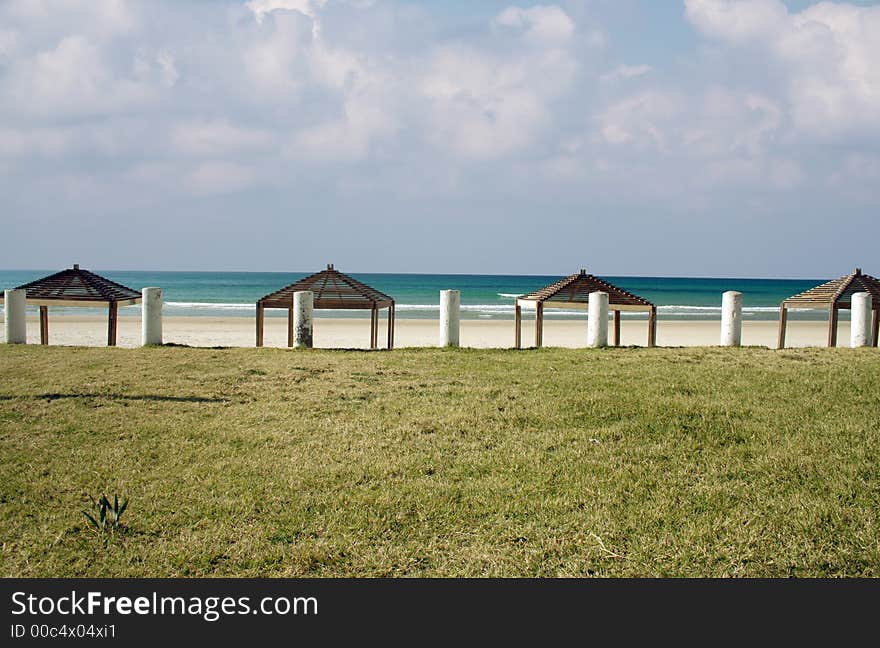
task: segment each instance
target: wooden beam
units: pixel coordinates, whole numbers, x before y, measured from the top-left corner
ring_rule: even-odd
[[[621,324],[621,310],[613,310],[613,342],[614,346],[620,346]]]
[[[872,332],[872,347],[878,347],[878,337],[880,337],[880,311],[876,307],[873,311]]]
[[[256,347],[262,347],[264,343],[264,306],[259,302],[256,307]]]
[[[34,306],[73,307],[98,308],[109,307],[111,303],[116,303],[118,308],[134,305],[141,303],[142,299],[139,297],[114,302],[103,300],[94,300],[82,299],[83,300],[62,299],[28,298],[26,301],[27,305]]]
[[[116,302],[111,302],[108,311],[108,346],[116,346],[117,338],[117,323],[118,307]]]
[[[656,307],[651,307],[648,319],[648,347],[654,347],[656,344],[657,313]]]
[[[784,305],[780,307],[779,329],[777,349],[784,349],[785,345],[787,322],[787,309]]]
[[[40,320],[40,327],[41,345],[48,345],[48,306],[39,306]]]
[[[535,345],[538,349],[542,347],[543,333],[543,302],[538,302],[536,307],[535,324],[536,328],[535,333]]]
[[[588,304],[584,302],[547,301],[539,302],[535,300],[525,299],[517,299],[516,303],[522,306],[529,308],[533,307],[536,303],[542,303],[544,308],[556,308],[568,310],[588,310]],[[626,304],[618,304],[609,302],[610,308],[626,312],[650,312],[652,306],[648,305]]]
[[[835,303],[833,304],[830,311],[828,339],[828,347],[835,347],[837,342],[838,317],[839,313]]]
[[[522,317],[522,312],[521,307],[518,301],[515,304],[515,348],[520,350],[521,346],[521,339]]]

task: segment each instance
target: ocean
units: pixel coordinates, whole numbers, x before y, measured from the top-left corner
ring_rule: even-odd
[[[394,274],[348,272],[359,280],[395,298],[397,319],[431,319],[439,316],[439,291],[444,288],[461,290],[462,319],[513,319],[515,296],[527,293],[558,280],[561,276]],[[96,273],[137,290],[149,286],[158,286],[164,289],[164,313],[169,316],[221,316],[254,317],[257,299],[312,273],[131,271],[119,271],[94,269]],[[724,291],[734,290],[743,292],[743,318],[751,320],[773,320],[777,318],[779,304],[785,298],[808,289],[827,280],[744,279],[602,276],[608,281],[658,305],[658,319],[686,319],[707,320],[720,319],[721,296]],[[49,270],[2,270],[0,274],[0,289],[12,288],[54,272]],[[317,317],[369,317],[366,311],[316,311]],[[548,310],[544,313],[548,320],[583,317],[583,311]],[[827,319],[827,311],[791,311],[791,319]],[[121,308],[120,316],[139,316],[139,306]],[[57,308],[58,312],[103,312],[95,309]],[[623,313],[624,318],[645,318],[643,313]],[[266,310],[267,316],[286,316],[285,312]]]

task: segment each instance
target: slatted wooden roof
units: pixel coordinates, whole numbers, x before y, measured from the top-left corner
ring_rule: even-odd
[[[141,293],[89,271],[80,269],[78,264],[73,267],[23,285],[17,288],[26,290],[26,299],[29,304],[56,306],[105,306],[115,303],[119,306],[137,304],[141,299]],[[4,295],[0,294],[0,300]]]
[[[265,308],[287,308],[291,307],[294,291],[313,291],[314,309],[360,309],[385,308],[394,304],[393,298],[337,270],[330,264],[327,269],[304,278],[262,298],[257,303]]]
[[[783,303],[783,307],[790,308],[829,308],[833,305],[846,309],[851,308],[852,295],[858,292],[867,292],[871,294],[874,309],[880,308],[880,280],[872,276],[863,274],[860,268],[856,268],[853,272],[847,275],[820,285],[786,299]]]
[[[573,274],[543,288],[518,298],[518,300],[537,302],[542,302],[545,307],[586,308],[589,300],[589,293],[600,291],[609,294],[609,304],[612,310],[628,310],[649,311],[654,307],[652,303],[591,274],[582,269],[579,273]]]

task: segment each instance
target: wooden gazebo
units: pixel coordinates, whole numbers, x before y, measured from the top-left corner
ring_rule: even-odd
[[[118,307],[133,305],[141,302],[141,293],[86,270],[81,269],[76,263],[73,267],[23,285],[17,288],[26,290],[26,304],[39,306],[41,344],[48,344],[48,306],[83,307],[108,307],[108,346],[116,346],[117,331]],[[5,297],[0,292],[0,301]]]
[[[617,287],[599,278],[587,273],[582,269],[579,273],[573,274],[541,289],[517,298],[515,305],[515,347],[521,349],[522,305],[535,304],[536,316],[535,346],[541,347],[543,339],[543,312],[545,308],[588,309],[589,293],[600,291],[609,294],[609,308],[613,313],[613,342],[616,347],[620,344],[620,331],[621,311],[648,312],[648,346],[654,347],[656,340],[656,332],[657,310],[655,305],[644,299]]]
[[[787,324],[787,312],[789,308],[829,309],[828,347],[835,347],[837,340],[838,310],[851,308],[852,295],[859,292],[866,292],[871,295],[873,312],[872,329],[872,346],[878,347],[878,327],[880,327],[880,280],[872,276],[863,274],[860,268],[856,268],[852,273],[820,285],[784,300],[780,307],[778,348],[784,348]]]
[[[294,343],[293,314],[293,293],[300,291],[312,291],[314,309],[348,309],[371,310],[370,348],[378,349],[379,310],[388,308],[388,321],[387,344],[389,349],[393,348],[394,336],[395,303],[394,299],[378,291],[335,269],[330,263],[326,269],[302,279],[262,298],[256,303],[256,346],[263,346],[264,320],[264,309],[269,308],[288,309],[288,346],[292,347]]]

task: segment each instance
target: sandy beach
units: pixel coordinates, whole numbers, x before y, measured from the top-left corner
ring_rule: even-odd
[[[241,317],[165,317],[163,325],[165,342],[191,346],[212,347],[255,347],[255,324],[253,319]],[[99,346],[106,344],[106,319],[92,316],[50,316],[50,345]],[[319,348],[367,348],[369,344],[369,321],[361,319],[318,318],[314,328],[315,346]],[[658,346],[713,346],[719,343],[720,321],[669,321],[659,320],[658,325]],[[513,346],[514,333],[513,322],[506,320],[461,320],[461,344],[466,347],[483,348],[507,348]],[[395,331],[395,348],[437,346],[438,324],[437,320],[397,319]],[[578,348],[586,345],[586,321],[547,320],[544,331],[544,346]],[[828,325],[820,321],[790,321],[786,344],[793,347],[825,346]],[[746,321],[743,325],[743,345],[776,348],[777,323],[772,321]],[[123,316],[119,318],[118,346],[133,347],[140,345],[141,325],[139,317]],[[642,321],[623,321],[621,328],[621,344],[643,346],[647,343],[646,323]],[[286,318],[266,318],[265,346],[284,347],[287,339]],[[37,316],[28,316],[28,343],[39,343],[39,324]],[[523,323],[523,346],[534,344],[534,324],[527,317]],[[848,346],[850,323],[841,321],[838,336],[840,346]],[[383,318],[380,322],[380,345],[385,346],[388,325]]]

